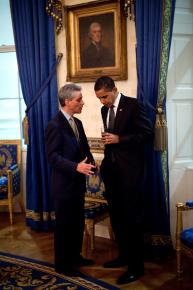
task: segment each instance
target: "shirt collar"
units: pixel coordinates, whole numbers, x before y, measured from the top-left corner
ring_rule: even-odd
[[[118,93],[118,94],[113,105],[114,105],[114,106],[117,110],[117,106],[118,107],[121,96],[121,93]]]
[[[66,112],[62,110],[61,111],[65,118],[69,121],[69,119],[73,116],[71,116]]]

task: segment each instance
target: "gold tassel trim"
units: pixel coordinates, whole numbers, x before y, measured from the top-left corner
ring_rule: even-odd
[[[24,144],[28,145],[29,143],[28,134],[29,124],[27,115],[25,115],[25,116],[22,123],[23,134]]]
[[[167,135],[167,124],[164,113],[161,107],[160,107],[158,108],[157,109],[156,116],[155,129],[154,134],[155,132],[154,139],[154,150],[157,151],[163,151],[167,150],[167,140],[168,142]]]

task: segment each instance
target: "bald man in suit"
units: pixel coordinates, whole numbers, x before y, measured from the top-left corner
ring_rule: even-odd
[[[86,190],[86,181],[85,176],[93,174],[94,165],[92,165],[94,160],[89,148],[86,136],[81,121],[73,116],[75,114],[80,114],[84,105],[83,98],[81,91],[81,87],[75,84],[67,84],[60,89],[59,94],[59,101],[62,108],[55,117],[51,120],[46,129],[45,139],[47,159],[52,168],[52,191],[54,195],[55,211],[54,247],[55,255],[55,270],[60,273],[70,276],[78,276],[81,274],[78,269],[79,266],[86,266],[94,264],[92,260],[86,259],[81,256],[84,227],[84,194]]]

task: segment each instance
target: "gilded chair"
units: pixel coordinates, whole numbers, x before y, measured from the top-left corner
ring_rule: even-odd
[[[87,191],[85,195],[85,231],[88,235],[90,238],[90,246],[92,251],[94,248],[95,226],[98,223],[102,221],[106,220],[108,226],[110,238],[113,238],[113,235],[112,230],[110,225],[108,209],[107,201],[105,198],[105,193],[104,184],[101,178],[100,173],[98,170],[94,175],[90,176],[87,176],[86,183],[87,181]],[[97,160],[96,163],[97,167],[101,166],[100,165],[100,160]]]
[[[176,245],[177,265],[177,275],[179,283],[182,287],[182,283],[183,265],[183,254],[191,258],[193,258],[193,227],[189,228],[185,228],[183,222],[183,217],[184,213],[188,211],[193,210],[193,200],[185,203],[179,203],[176,205],[177,209],[177,213],[176,234]]]
[[[18,202],[22,211],[24,211],[22,195],[21,168],[21,145],[20,140],[0,140],[0,206],[8,206],[10,218],[10,223],[13,224],[13,206],[15,201],[19,201]]]

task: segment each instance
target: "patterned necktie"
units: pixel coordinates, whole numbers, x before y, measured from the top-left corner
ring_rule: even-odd
[[[70,117],[69,120],[70,125],[75,135],[78,142],[79,142],[79,133],[75,122],[73,117]]]
[[[109,119],[108,128],[108,132],[112,133],[113,132],[115,119],[114,105],[112,105],[109,110],[110,110],[109,113]]]

